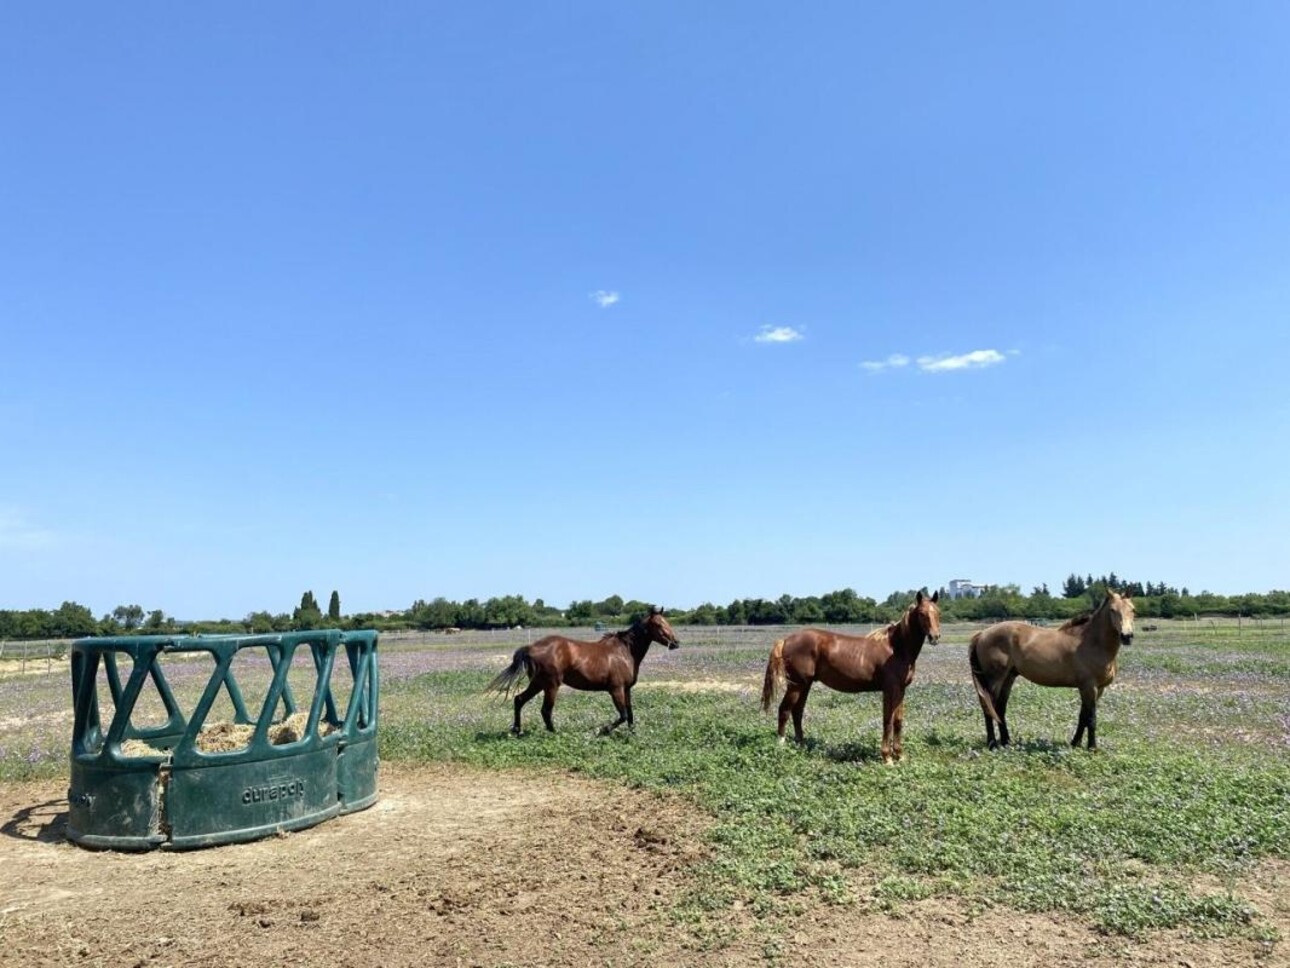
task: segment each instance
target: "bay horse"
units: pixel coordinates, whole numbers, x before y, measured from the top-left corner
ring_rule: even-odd
[[[969,661],[973,681],[985,719],[987,744],[991,748],[1011,742],[1005,714],[1011,689],[1018,675],[1040,685],[1078,688],[1081,699],[1079,719],[1071,745],[1077,748],[1087,728],[1087,748],[1096,750],[1096,706],[1105,688],[1116,678],[1118,649],[1133,642],[1135,609],[1130,598],[1111,591],[1091,614],[1076,618],[1055,629],[1039,628],[1020,621],[1000,622],[974,634],[969,645]],[[999,728],[999,740],[995,738],[995,722]]]
[[[641,664],[651,644],[656,642],[673,650],[679,647],[679,642],[661,608],[654,607],[647,616],[633,623],[628,629],[606,635],[597,642],[580,641],[557,635],[547,636],[514,652],[511,664],[485,687],[485,691],[506,695],[525,673],[529,678],[528,687],[514,696],[514,721],[510,731],[517,736],[521,731],[521,711],[524,705],[539,692],[544,692],[541,714],[548,731],[555,732],[551,714],[561,684],[581,690],[608,692],[618,712],[618,719],[601,729],[607,734],[625,721],[630,729],[634,727],[631,690],[637,680]]]
[[[762,697],[762,710],[768,711],[780,687],[785,689],[779,708],[777,732],[780,742],[784,742],[787,719],[792,715],[797,743],[803,742],[802,716],[811,687],[816,681],[841,692],[882,691],[883,727],[881,754],[885,764],[901,759],[905,692],[914,675],[916,661],[925,641],[940,641],[939,591],[928,597],[921,590],[898,622],[860,637],[811,628],[801,630],[775,642],[768,661]]]

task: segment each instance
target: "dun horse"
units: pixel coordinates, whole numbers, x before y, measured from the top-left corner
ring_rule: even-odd
[[[656,642],[674,650],[680,645],[662,610],[655,606],[650,614],[623,631],[607,635],[597,642],[578,641],[557,635],[548,636],[515,651],[511,665],[490,682],[485,690],[507,694],[524,673],[529,677],[529,685],[514,697],[514,720],[511,732],[517,735],[521,732],[521,711],[524,705],[540,691],[545,692],[541,713],[547,729],[554,732],[552,713],[558,691],[562,684],[581,690],[608,692],[619,714],[619,718],[602,729],[606,734],[625,721],[630,728],[634,726],[631,691],[637,680],[641,663],[651,644]]]
[[[1096,705],[1106,687],[1115,679],[1119,646],[1132,643],[1134,608],[1131,600],[1112,591],[1091,615],[1071,620],[1057,629],[1038,628],[1023,622],[1002,622],[989,627],[972,636],[969,651],[970,670],[985,718],[987,741],[990,748],[1010,743],[1006,712],[1010,691],[1018,674],[1040,685],[1075,687],[1080,691],[1081,705],[1077,728],[1071,746],[1078,746],[1087,727],[1087,747],[1096,749]],[[998,722],[1000,738],[996,742],[994,725]]]
[[[883,733],[880,752],[885,763],[901,759],[905,690],[914,677],[915,663],[926,639],[935,644],[940,638],[939,591],[928,598],[921,590],[900,621],[865,636],[850,636],[818,629],[803,629],[775,643],[769,658],[762,697],[763,711],[769,709],[780,687],[786,688],[778,713],[778,736],[783,742],[788,715],[792,715],[797,743],[803,742],[802,716],[811,687],[816,681],[842,692],[881,691],[883,699]]]

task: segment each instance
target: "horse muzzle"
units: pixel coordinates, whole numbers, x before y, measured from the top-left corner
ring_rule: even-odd
[[[929,635],[928,640],[930,644],[935,645],[939,644],[941,636],[939,635]]]
[[[680,646],[679,640],[673,640],[667,644],[669,651],[678,649]]]
[[[1120,634],[1120,640],[1121,644],[1126,646],[1131,645],[1134,637],[1133,633],[1123,634]]]

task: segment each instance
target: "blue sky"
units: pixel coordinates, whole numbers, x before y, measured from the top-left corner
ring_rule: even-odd
[[[1290,9],[1283,4],[689,4],[5,5],[0,18],[0,608],[53,608],[68,598],[102,613],[129,602],[187,619],[291,610],[304,590],[340,592],[345,612],[407,607],[413,600],[519,594],[557,604],[616,593],[676,606],[852,588],[869,595],[956,579],[1057,585],[1072,569],[1237,593],[1290,585],[1287,360],[1290,338]]]

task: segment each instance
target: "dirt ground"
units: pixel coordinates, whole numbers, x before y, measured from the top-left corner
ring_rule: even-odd
[[[668,916],[675,898],[697,887],[692,866],[704,856],[705,819],[685,802],[556,774],[486,772],[449,766],[409,770],[382,765],[380,801],[373,808],[296,833],[251,844],[180,853],[123,854],[85,851],[65,841],[65,784],[54,781],[0,786],[0,966],[295,966],[341,968],[417,966],[744,965],[752,964],[885,966],[1176,966],[1287,965],[1287,940],[1273,947],[1245,939],[1200,941],[1167,934],[1142,944],[1103,937],[1077,921],[996,910],[973,914],[957,902],[925,901],[898,918],[844,906],[811,905],[794,921],[771,932],[745,911],[731,910],[700,945]],[[1290,864],[1263,865],[1243,890],[1284,938],[1290,938]]]

